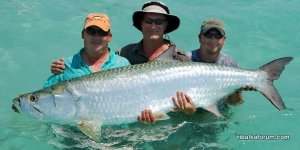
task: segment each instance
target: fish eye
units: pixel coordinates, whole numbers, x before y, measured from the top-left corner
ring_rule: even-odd
[[[29,99],[31,100],[29,101],[36,102],[37,100],[37,96],[35,95],[30,95]]]

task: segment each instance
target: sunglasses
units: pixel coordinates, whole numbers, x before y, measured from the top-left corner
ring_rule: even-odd
[[[206,34],[202,34],[207,38],[213,38],[214,37],[216,39],[220,39],[224,37],[224,36],[219,33],[213,34],[209,32],[204,33]]]
[[[109,32],[106,32],[100,29],[96,29],[91,27],[89,27],[85,29],[85,32],[90,35],[94,35],[97,34],[100,36],[107,36]]]
[[[163,23],[167,21],[164,19],[156,19],[146,18],[142,20],[145,22],[143,23],[149,24],[153,24],[154,23],[156,25],[160,25],[165,24]]]

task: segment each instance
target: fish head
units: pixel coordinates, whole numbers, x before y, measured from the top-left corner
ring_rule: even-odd
[[[17,97],[13,99],[13,103],[12,108],[15,112],[21,112],[35,119],[48,121],[59,120],[64,120],[72,118],[76,112],[76,108],[74,99],[70,93],[66,90],[60,93],[54,92],[53,91],[53,86],[52,88],[48,88],[37,91],[30,93],[20,95]]]

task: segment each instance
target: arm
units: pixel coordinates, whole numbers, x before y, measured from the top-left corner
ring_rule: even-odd
[[[53,75],[48,78],[45,82],[43,86],[45,88],[46,88],[58,83],[59,82],[64,81],[64,77],[63,74],[58,74],[60,75]]]
[[[191,97],[182,92],[176,92],[177,99],[176,97],[171,98],[178,110],[182,112],[190,115],[195,113],[196,111],[196,109],[194,103],[192,101]],[[140,116],[137,117],[138,121],[142,123],[154,123],[155,121],[155,119],[151,111],[152,110],[146,109],[142,111]]]

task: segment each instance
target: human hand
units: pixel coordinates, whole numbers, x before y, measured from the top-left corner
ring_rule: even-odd
[[[51,65],[51,69],[50,67],[51,73],[52,73],[56,75],[63,73],[63,72],[65,68],[64,62],[64,58],[62,57],[61,59],[53,61]]]
[[[178,110],[187,114],[192,114],[196,112],[195,104],[193,102],[190,96],[189,96],[182,92],[176,92],[177,98],[176,100],[176,97],[173,97],[172,100],[176,106]]]
[[[226,102],[232,105],[241,104],[243,101],[243,96],[241,91],[258,91],[252,86],[247,85],[243,87],[242,87],[236,92],[231,95],[227,98]]]
[[[239,89],[238,91],[229,96],[228,97],[226,100],[227,103],[233,105],[235,105],[243,103],[243,96],[241,91]]]
[[[141,113],[141,115],[136,118],[138,119],[140,123],[154,123],[155,121],[155,120],[151,111],[152,110],[146,109],[144,109]]]

